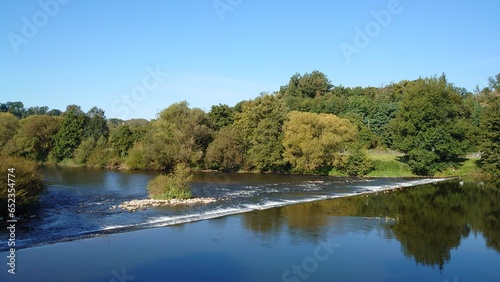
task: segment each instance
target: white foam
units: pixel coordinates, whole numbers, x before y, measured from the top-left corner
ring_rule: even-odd
[[[402,182],[398,182],[391,184],[387,185],[375,186],[359,186],[357,187],[361,188],[375,192],[383,191],[403,187],[410,187],[439,182],[447,180],[449,180],[449,178],[433,178],[429,179],[427,178],[425,179],[421,179],[413,180]]]

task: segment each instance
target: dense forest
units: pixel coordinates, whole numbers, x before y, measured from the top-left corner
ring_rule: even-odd
[[[187,102],[174,103],[162,111],[151,121],[143,119],[122,120],[106,117],[102,109],[95,107],[84,113],[79,105],[70,105],[63,111],[46,107],[25,108],[22,102],[0,102],[0,145],[3,163],[6,158],[23,158],[39,164],[49,164],[151,170],[170,170],[179,162],[196,169],[290,173],[315,173],[335,175],[364,175],[374,168],[366,152],[370,149],[391,149],[405,154],[401,159],[417,175],[432,175],[443,170],[459,166],[468,152],[481,155],[478,164],[486,174],[499,175],[500,169],[500,74],[490,78],[488,87],[470,92],[449,82],[445,76],[405,80],[380,87],[354,87],[334,86],[324,73],[314,71],[310,73],[293,75],[287,84],[274,93],[262,93],[253,100],[242,101],[232,107],[222,104],[214,105],[208,113],[198,108],[190,108]]]

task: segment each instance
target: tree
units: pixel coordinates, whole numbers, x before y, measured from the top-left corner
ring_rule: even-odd
[[[3,148],[11,138],[15,135],[17,131],[17,127],[19,119],[15,116],[13,114],[4,112],[0,112],[0,147]]]
[[[500,96],[496,96],[491,98],[484,112],[484,116],[481,122],[480,128],[482,137],[480,146],[480,150],[482,151],[481,159],[479,163],[480,167],[486,172],[493,175],[500,175],[500,103]]]
[[[499,73],[494,77],[489,77],[488,82],[490,89],[493,91],[499,92],[500,90],[500,73]]]
[[[172,168],[175,164],[180,162],[195,166],[199,165],[204,156],[205,151],[212,138],[212,132],[207,114],[200,109],[196,108],[190,109],[186,101],[173,104],[159,114],[159,118],[152,123],[152,129],[149,131],[145,141],[146,158],[153,169],[167,169]]]
[[[28,108],[25,114],[26,116],[35,115],[44,115],[48,113],[48,111],[49,111],[47,106],[41,106],[43,107],[35,106],[37,107],[32,107]]]
[[[224,127],[229,125],[233,123],[233,112],[231,108],[227,105],[225,104],[221,104],[217,105],[213,105],[211,108],[210,112],[208,113],[208,117],[215,131],[216,130],[217,131]]]
[[[26,113],[26,111],[22,102],[18,101],[14,102],[6,102],[5,104],[3,103],[0,104],[0,110],[3,112],[7,112],[12,114],[20,118],[24,117]]]
[[[108,139],[109,134],[109,130],[108,128],[104,110],[96,107],[92,107],[87,114],[87,121],[83,137],[84,138],[92,137],[96,141],[102,136]]]
[[[254,100],[243,103],[241,112],[235,114],[234,128],[237,132],[241,151],[244,157],[244,165],[245,169],[253,169],[261,171],[274,171],[281,170],[285,164],[282,154],[283,152],[282,140],[283,138],[282,127],[285,121],[288,110],[283,100],[275,95],[262,93],[261,96]]]
[[[73,156],[74,154],[74,159],[76,163],[80,165],[84,165],[86,164],[88,159],[94,150],[96,144],[96,140],[92,137],[88,137],[83,140],[75,150]]]
[[[6,148],[9,154],[17,156],[24,157],[37,162],[43,162],[47,161],[47,158],[54,145],[54,139],[59,127],[59,120],[53,117],[46,115],[32,115],[19,121],[19,129],[9,145]]]
[[[347,119],[343,119],[331,114],[318,114],[293,111],[289,113],[287,122],[283,126],[284,135],[283,144],[285,150],[283,154],[285,160],[291,163],[294,169],[301,172],[314,172],[322,169],[343,166],[348,158],[344,153],[350,144],[357,139],[357,129]]]
[[[95,146],[91,152],[86,162],[87,165],[94,167],[98,167],[102,168],[107,166],[110,162],[112,155],[112,153],[108,146],[107,138],[102,135],[97,139],[96,143],[95,141]]]
[[[75,149],[79,146],[83,136],[87,121],[86,117],[84,113],[79,106],[75,105],[69,105],[64,113],[60,128],[55,137],[54,151],[56,160],[61,160],[67,158],[71,158]]]
[[[319,97],[324,95],[331,90],[332,86],[329,80],[326,75],[316,70],[309,73],[305,73],[303,76],[297,73],[291,77],[289,82],[287,86],[282,86],[280,92],[286,97],[293,97],[312,98]]]
[[[205,163],[208,168],[222,170],[230,170],[230,171],[239,169],[243,164],[243,156],[242,147],[238,140],[240,140],[238,133],[233,126],[226,126],[216,133],[214,140],[208,146],[205,157]]]
[[[311,98],[318,98],[322,97],[332,89],[332,85],[326,75],[316,70],[315,71],[301,75],[297,73],[291,77],[288,84],[281,87],[279,92],[285,101],[287,106],[292,110],[311,111]]]
[[[449,166],[456,166],[468,147],[466,136],[468,124],[465,119],[462,99],[459,94],[453,91],[452,85],[448,84],[445,77],[441,76],[440,78],[420,79],[408,84],[404,89],[404,94],[395,118],[390,125],[394,146],[401,151],[405,153],[410,167],[415,174],[422,175],[430,175]]]
[[[121,125],[111,132],[109,144],[110,143],[111,148],[113,148],[118,156],[122,158],[127,156],[129,149],[133,146],[135,142],[134,133],[129,125]]]

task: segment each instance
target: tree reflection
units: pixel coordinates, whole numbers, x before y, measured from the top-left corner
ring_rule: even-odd
[[[283,226],[287,225],[290,233],[303,235],[321,234],[321,230],[329,225],[329,216],[345,216],[378,217],[395,219],[396,223],[385,226],[386,237],[395,237],[401,244],[403,253],[407,256],[414,259],[417,263],[442,268],[450,259],[450,251],[459,246],[462,239],[468,237],[471,232],[482,233],[485,238],[487,247],[500,252],[500,187],[499,183],[485,183],[473,181],[467,181],[461,185],[459,180],[425,185],[402,190],[397,190],[383,193],[342,198],[294,205],[252,213],[245,214],[245,225],[252,230],[259,232],[281,232]]]

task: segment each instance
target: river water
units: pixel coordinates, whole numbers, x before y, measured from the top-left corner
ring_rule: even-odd
[[[441,282],[500,281],[500,184],[475,180],[453,180],[414,178],[383,178],[367,179],[288,175],[201,173],[195,175],[192,187],[196,197],[213,197],[221,200],[204,205],[152,208],[131,213],[111,208],[125,201],[147,197],[146,184],[157,172],[134,172],[76,168],[46,168],[44,172],[48,187],[37,208],[19,220],[16,226],[16,245],[17,273],[14,277],[4,269],[0,272],[0,281],[334,281],[437,281]],[[2,227],[0,257],[7,258],[7,232]]]
[[[203,205],[150,208],[146,210],[132,213],[112,208],[126,201],[147,198],[146,186],[148,181],[155,176],[158,172],[115,171],[96,169],[48,167],[43,170],[48,191],[41,196],[39,206],[30,213],[24,216],[17,229],[17,247],[22,248],[52,242],[76,239],[90,236],[172,225],[257,210],[378,191],[439,181],[439,179],[383,178],[372,179],[350,178],[338,178],[315,176],[258,174],[218,173],[195,173],[192,189],[195,197],[211,197],[219,199],[217,202]],[[2,240],[0,250],[7,250],[7,244]]]

